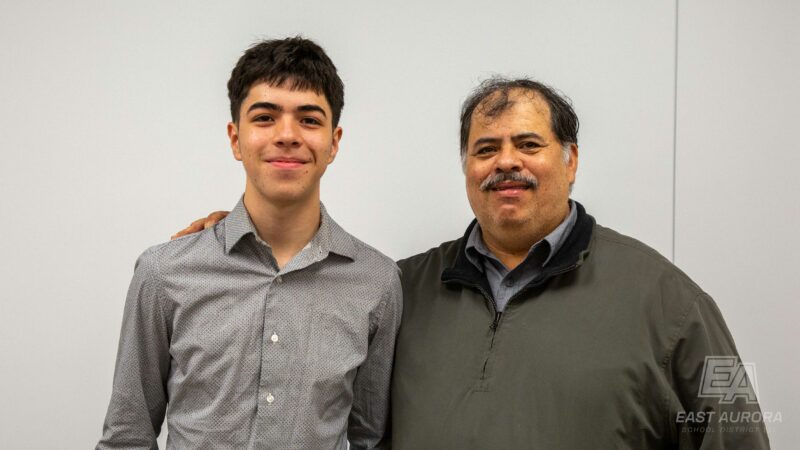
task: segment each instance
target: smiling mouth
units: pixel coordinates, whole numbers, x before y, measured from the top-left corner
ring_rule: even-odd
[[[278,168],[285,169],[289,169],[298,168],[307,163],[307,161],[297,159],[287,158],[277,158],[273,159],[267,160],[268,163]]]
[[[527,190],[531,188],[530,184],[510,183],[505,184],[501,183],[496,186],[490,189],[490,190],[495,192],[499,191],[520,190]]]

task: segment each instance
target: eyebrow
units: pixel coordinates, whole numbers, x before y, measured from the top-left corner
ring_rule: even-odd
[[[248,112],[257,109],[264,109],[278,111],[283,111],[282,107],[276,104],[268,102],[257,102],[248,107]]]
[[[523,133],[512,136],[512,140],[515,141],[519,141],[527,139],[533,139],[541,141],[545,141],[545,139],[540,135],[534,132],[526,132],[528,133]]]
[[[308,104],[306,105],[302,105],[297,108],[297,111],[306,112],[318,112],[322,114],[323,116],[327,118],[327,114],[323,108],[317,105],[312,104]]]
[[[526,139],[533,139],[538,140],[543,142],[546,140],[541,136],[534,132],[528,132],[524,133],[518,134],[511,137],[512,141],[517,142]],[[495,144],[501,141],[502,139],[494,137],[484,137],[476,140],[473,144],[473,146],[476,146],[484,144]]]
[[[265,109],[280,112],[284,111],[284,108],[282,106],[269,102],[257,102],[248,107],[248,112],[252,111],[256,109]],[[323,108],[317,105],[311,104],[304,104],[306,105],[301,105],[295,110],[302,112],[318,112],[327,118],[327,114]]]

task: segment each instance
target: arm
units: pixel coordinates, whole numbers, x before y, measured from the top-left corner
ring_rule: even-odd
[[[352,450],[380,448],[390,448],[387,435],[390,406],[390,386],[396,336],[399,329],[402,312],[402,289],[397,271],[393,276],[384,298],[376,312],[374,332],[371,337],[366,359],[358,369],[353,386],[354,398],[348,425],[348,439]]]
[[[167,402],[166,384],[170,366],[168,323],[163,313],[154,255],[148,251],[141,255],[137,261],[133,277],[126,300],[114,376],[112,395],[103,427],[103,435],[96,449],[157,449],[156,439],[159,434],[164,418]]]
[[[705,294],[700,294],[685,316],[681,332],[676,344],[671,363],[678,396],[686,414],[677,416],[675,422],[680,434],[680,449],[769,449],[769,443],[758,403],[731,336],[719,310],[713,300]],[[707,357],[721,357],[722,365],[715,369],[713,361],[706,363]],[[694,413],[694,421],[690,420],[689,412]],[[712,386],[724,386],[719,389]]]

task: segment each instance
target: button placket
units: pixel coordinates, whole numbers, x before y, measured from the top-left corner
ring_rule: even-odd
[[[276,293],[272,289],[268,289],[265,300],[266,302],[264,313],[265,315],[263,335],[262,367],[259,398],[261,405],[272,405],[276,400],[274,392],[271,390],[277,387],[278,380],[274,378],[276,374],[269,369],[270,365],[269,361],[273,361],[277,356],[276,352],[280,350],[275,347],[268,351],[268,348],[280,341],[276,330],[270,330],[274,317],[271,310]],[[283,280],[281,275],[275,275],[273,279],[273,289],[281,284]]]

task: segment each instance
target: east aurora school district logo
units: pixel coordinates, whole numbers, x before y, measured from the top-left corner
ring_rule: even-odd
[[[736,356],[706,356],[698,396],[702,398],[719,398],[719,404],[732,404],[737,397],[743,397],[748,404],[757,404],[757,384],[755,364],[740,362]]]

